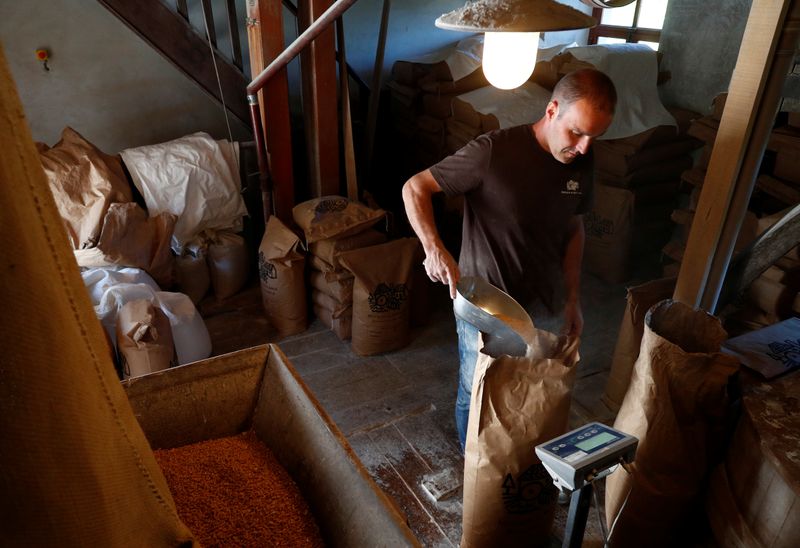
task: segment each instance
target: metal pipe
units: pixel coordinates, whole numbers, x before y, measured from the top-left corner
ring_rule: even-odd
[[[316,20],[291,44],[287,47],[257,76],[251,82],[247,88],[247,94],[252,95],[261,90],[269,79],[276,73],[283,68],[332,23],[357,0],[338,0]]]

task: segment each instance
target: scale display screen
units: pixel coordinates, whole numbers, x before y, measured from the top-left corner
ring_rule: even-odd
[[[611,441],[613,441],[620,438],[607,432],[602,432],[593,437],[590,437],[581,442],[575,443],[575,446],[579,449],[586,452],[598,447]]]
[[[621,439],[621,435],[601,424],[594,423],[582,429],[572,432],[543,446],[555,455],[567,461],[573,461],[583,457],[607,446]]]

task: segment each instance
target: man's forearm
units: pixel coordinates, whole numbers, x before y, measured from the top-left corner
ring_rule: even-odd
[[[432,202],[432,193],[421,177],[429,176],[429,170],[413,177],[404,185],[402,192],[405,210],[411,227],[417,235],[426,253],[430,254],[443,247],[441,239],[436,228]]]

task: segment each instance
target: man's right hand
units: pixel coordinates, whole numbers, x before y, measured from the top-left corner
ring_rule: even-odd
[[[460,273],[456,262],[450,253],[442,247],[439,247],[426,254],[426,258],[423,262],[427,274],[432,281],[439,282],[449,285],[451,299],[456,299],[456,285],[460,277]]]

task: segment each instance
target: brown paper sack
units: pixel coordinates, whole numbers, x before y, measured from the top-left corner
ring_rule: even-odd
[[[340,196],[327,196],[306,201],[295,206],[292,211],[293,219],[303,231],[308,244],[329,238],[343,237],[357,233],[373,225],[385,216],[385,211],[378,209],[371,209],[359,203]]]
[[[321,322],[335,333],[340,340],[347,340],[351,339],[352,333],[352,308],[350,308],[343,314],[336,318],[333,317],[331,311],[314,303],[313,308],[314,313]]]
[[[633,367],[639,355],[640,345],[644,330],[644,320],[646,312],[655,304],[672,296],[676,282],[676,278],[663,278],[644,283],[637,286],[628,288],[626,308],[621,322],[618,336],[614,351],[610,373],[602,400],[612,411],[618,412],[628,388]]]
[[[681,303],[665,300],[651,308],[646,317],[644,336],[629,388],[613,427],[640,439],[630,473],[620,468],[607,479],[605,508],[609,527],[619,517],[613,531],[612,546],[681,546],[680,534],[687,535],[687,524],[702,483],[711,468],[710,453],[722,445],[721,434],[728,403],[726,389],[729,377],[739,369],[736,358],[720,353],[720,345],[728,337],[717,318]]]
[[[352,300],[344,303],[340,302],[334,298],[322,292],[312,288],[311,295],[312,304],[322,307],[328,310],[333,318],[338,318],[344,314],[352,314]]]
[[[265,232],[260,245],[258,258],[262,300],[267,318],[282,336],[286,336],[305,331],[308,323],[306,293],[304,274],[305,259],[301,249],[301,242],[299,237],[273,215],[268,220]]]
[[[579,359],[577,338],[568,339],[534,328],[525,357],[502,356],[495,358],[479,352],[474,378],[466,442],[463,498],[462,547],[527,546],[546,545],[549,539],[558,491],[535,453],[535,446],[566,432],[576,365]]]
[[[346,271],[349,277],[339,280],[328,280],[324,272],[317,271],[310,272],[310,283],[313,288],[332,297],[341,303],[352,302],[354,279],[350,272]]]
[[[352,348],[358,355],[369,355],[392,351],[406,346],[409,341],[409,334],[411,270],[419,244],[417,238],[404,238],[376,246],[372,246],[344,253],[340,257],[341,263],[355,275],[353,306]]]
[[[169,320],[159,307],[146,300],[134,300],[125,304],[118,313],[116,332],[118,350],[124,378],[135,377],[166,369],[177,364],[171,328]]]
[[[192,244],[184,247],[182,256],[176,258],[175,265],[177,282],[179,290],[190,298],[195,305],[207,294],[211,284],[210,274],[207,262],[207,248],[203,245]]]
[[[72,128],[66,127],[62,133],[61,139],[53,148],[39,147],[40,159],[60,214],[66,226],[68,236],[73,249],[83,249],[95,246],[100,233],[103,219],[109,205],[114,202],[132,202],[132,195],[130,186],[124,174],[120,157],[105,154],[85,139]]]
[[[606,282],[617,283],[625,281],[629,276],[629,259],[634,208],[634,195],[630,190],[598,184],[595,187],[595,202],[592,210],[584,216],[586,239],[584,254],[584,262],[587,270]]]
[[[146,271],[162,289],[168,289],[175,283],[174,257],[170,248],[170,242],[177,217],[165,211],[154,217],[149,217],[145,211],[134,202],[110,204],[103,221],[102,230],[96,247],[74,251],[79,267],[98,267],[116,265],[140,268]]]
[[[341,269],[342,267],[338,260],[340,253],[364,247],[371,246],[383,243],[387,241],[386,235],[373,229],[367,229],[350,236],[341,237],[322,240],[309,244],[309,253],[320,258],[335,269]]]
[[[239,292],[247,281],[248,273],[248,265],[247,248],[244,238],[231,232],[222,231],[217,233],[208,246],[208,264],[212,285],[217,299],[224,299],[232,296]]]

